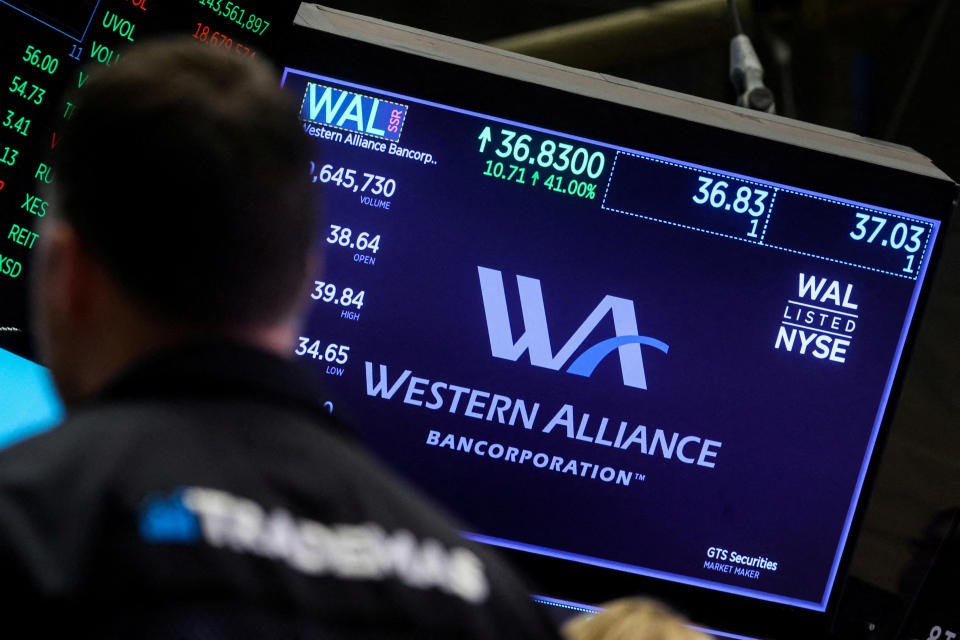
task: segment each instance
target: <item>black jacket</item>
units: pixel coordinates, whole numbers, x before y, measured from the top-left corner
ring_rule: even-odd
[[[28,617],[34,631],[61,630],[76,636],[219,638],[257,637],[380,638],[525,638],[556,637],[545,617],[533,607],[525,590],[487,551],[460,538],[441,515],[358,447],[348,430],[332,421],[299,366],[256,350],[225,344],[183,346],[144,360],[107,388],[96,400],[72,412],[61,426],[0,452],[0,576],[10,594],[2,615]]]

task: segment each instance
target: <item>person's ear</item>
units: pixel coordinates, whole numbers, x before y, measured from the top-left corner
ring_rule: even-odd
[[[304,265],[302,291],[288,314],[290,320],[299,326],[306,320],[307,313],[307,309],[311,300],[311,295],[314,291],[316,286],[315,283],[322,277],[323,267],[323,261],[318,251],[314,250],[307,255]]]
[[[83,323],[90,318],[94,306],[101,274],[93,257],[70,225],[60,220],[48,220],[44,228],[36,268],[37,278],[33,294],[42,297],[46,313],[55,315],[61,319],[67,319],[72,323]]]
[[[314,250],[309,253],[305,262],[305,268],[304,275],[305,287],[308,291],[312,292],[314,288],[314,282],[322,277],[324,265],[319,251]]]

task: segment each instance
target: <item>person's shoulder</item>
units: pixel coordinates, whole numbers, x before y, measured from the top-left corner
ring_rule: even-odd
[[[19,604],[61,598],[77,584],[90,549],[95,545],[103,512],[104,494],[108,490],[116,456],[110,450],[124,446],[122,437],[109,438],[111,419],[116,413],[105,411],[106,419],[84,412],[68,418],[58,425],[14,443],[0,451],[0,571],[17,592],[12,601]]]
[[[385,576],[401,583],[411,592],[421,595],[414,610],[448,630],[456,630],[465,637],[514,638],[557,638],[557,632],[544,614],[535,608],[527,585],[492,549],[464,538],[461,531],[466,529],[454,517],[385,465],[364,447],[330,436],[330,460],[335,462],[339,479],[336,484],[340,504],[348,510],[338,515],[345,521],[364,523],[382,545],[372,554],[382,559]]]
[[[218,402],[207,399],[181,400],[156,399],[115,403],[76,411],[59,427],[0,452],[0,512],[2,516],[5,477],[21,491],[24,478],[30,478],[29,506],[20,494],[16,519],[40,512],[65,526],[61,507],[65,502],[90,517],[83,530],[96,531],[107,525],[138,554],[132,565],[168,566],[167,554],[187,553],[212,564],[204,580],[230,580],[241,567],[256,568],[291,584],[304,585],[288,595],[328,618],[361,621],[384,630],[394,625],[453,637],[488,638],[556,638],[550,624],[534,609],[525,586],[491,551],[461,537],[449,517],[324,416],[257,402]],[[184,538],[183,522],[196,522],[188,545]],[[259,591],[254,582],[240,585],[252,594]],[[97,525],[94,514],[115,514]],[[51,558],[59,553],[51,543]]]
[[[27,464],[36,470],[43,468],[45,464],[74,460],[79,463],[84,462],[84,454],[101,442],[111,441],[115,444],[119,444],[117,438],[109,438],[108,434],[113,428],[123,422],[123,417],[127,412],[121,409],[107,408],[90,411],[80,411],[67,417],[57,424],[43,429],[8,445],[0,450],[0,472],[22,464]]]

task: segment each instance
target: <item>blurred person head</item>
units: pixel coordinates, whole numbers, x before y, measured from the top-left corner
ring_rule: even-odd
[[[565,640],[710,640],[711,636],[690,628],[686,620],[661,603],[650,599],[637,597],[620,599],[602,605],[603,611],[593,614],[582,614],[570,620],[562,627],[562,633]]]
[[[297,331],[305,284],[312,269],[315,207],[307,178],[308,150],[293,101],[279,88],[279,79],[267,63],[184,39],[157,41],[131,49],[110,67],[85,68],[83,86],[70,101],[73,111],[54,154],[55,180],[50,197],[52,214],[45,218],[32,288],[34,325],[40,352],[67,403],[95,393],[132,361],[147,352],[187,340],[215,337],[242,341],[279,353],[289,353]]]

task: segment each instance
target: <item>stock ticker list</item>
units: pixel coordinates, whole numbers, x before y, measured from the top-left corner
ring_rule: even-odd
[[[934,220],[601,142],[287,67],[283,85],[298,99],[303,129],[316,143],[309,176],[322,195],[324,265],[310,288],[310,314],[294,352],[322,374],[330,409],[353,420],[372,448],[469,523],[479,540],[590,562],[605,557],[630,571],[819,607],[848,527],[862,465],[874,439],[939,223]],[[589,538],[567,522],[570,512],[593,525]],[[632,546],[626,527],[642,527],[648,544]],[[500,494],[496,511],[460,507],[485,503]],[[826,468],[811,472],[808,462],[830,458]],[[625,515],[620,506],[626,498],[638,507]],[[685,523],[681,541],[669,522]]]
[[[300,2],[249,0],[237,3],[214,0],[80,0],[73,2],[41,2],[37,0],[0,0],[0,197],[0,342],[0,346],[25,356],[31,352],[26,327],[26,284],[30,261],[42,233],[40,222],[49,213],[48,189],[56,180],[55,148],[62,139],[62,123],[71,117],[73,106],[65,96],[84,85],[90,75],[81,70],[86,64],[109,66],[120,60],[126,47],[153,36],[178,34],[246,56],[273,55],[282,41],[282,34],[290,25]]]

